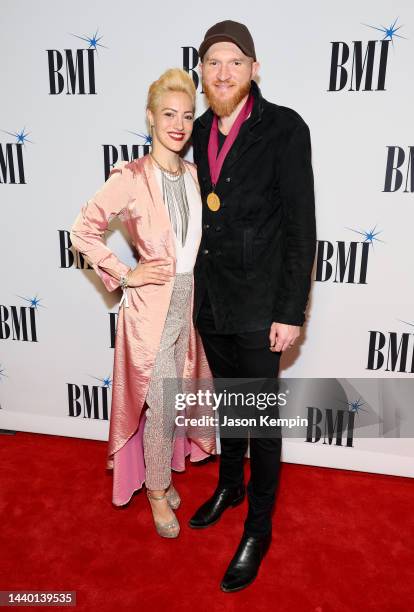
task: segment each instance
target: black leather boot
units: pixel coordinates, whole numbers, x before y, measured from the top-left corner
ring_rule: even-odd
[[[259,537],[257,536],[251,536],[244,534],[242,538],[235,554],[229,565],[221,583],[221,589],[225,592],[231,592],[240,590],[251,584],[256,578],[261,562],[269,547],[271,540],[271,532],[268,535]]]
[[[245,489],[244,484],[240,486],[235,488],[225,487],[218,487],[212,497],[208,500],[198,509],[189,522],[189,526],[196,529],[204,528],[214,524],[218,521],[225,510],[230,506],[235,507],[243,501],[245,494]]]

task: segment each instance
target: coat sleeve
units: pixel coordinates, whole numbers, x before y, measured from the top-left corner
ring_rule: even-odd
[[[117,257],[105,243],[104,234],[112,217],[120,215],[131,199],[133,172],[123,166],[113,169],[104,185],[95,194],[82,208],[73,225],[70,232],[70,237],[72,244],[87,260],[92,266],[95,271],[101,278],[108,291],[113,291],[121,285],[120,279],[131,269]]]
[[[293,325],[303,325],[305,318],[305,313],[311,282],[311,274],[314,260],[316,244],[316,231],[314,185],[313,172],[311,162],[311,145],[309,128],[304,121],[300,120],[293,132],[283,156],[281,163],[280,182],[280,193],[282,200],[285,229],[284,236],[284,247],[282,265],[282,282],[278,287],[273,314],[273,321]]]

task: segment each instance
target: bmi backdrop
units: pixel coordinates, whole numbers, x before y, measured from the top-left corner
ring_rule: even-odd
[[[290,3],[210,0],[203,4],[157,2],[74,0],[70,2],[1,0],[0,49],[2,64],[0,111],[1,284],[0,289],[0,428],[107,440],[111,400],[113,350],[120,293],[108,293],[92,269],[72,250],[68,232],[83,203],[101,186],[116,161],[142,156],[149,151],[144,112],[147,87],[167,68],[177,66],[190,71],[198,87],[197,115],[206,109],[196,70],[198,46],[208,26],[228,18],[246,23],[252,32],[261,66],[258,82],[266,99],[295,109],[309,125],[312,139],[318,237],[308,318],[299,347],[283,357],[282,377],[301,379],[298,412],[306,416],[310,407],[315,420],[310,439],[286,439],[282,455],[285,461],[414,476],[413,430],[414,316],[414,278],[412,265],[414,164],[413,101],[414,5],[407,1],[364,0],[339,3],[294,1]],[[127,263],[135,266],[136,258],[116,218],[106,236],[107,243]],[[371,432],[360,438],[346,426],[351,412],[359,430]],[[343,437],[332,424],[333,410],[343,418]]]

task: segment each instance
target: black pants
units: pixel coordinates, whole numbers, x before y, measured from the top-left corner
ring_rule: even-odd
[[[280,353],[269,351],[269,329],[235,334],[222,334],[215,332],[209,302],[203,304],[197,322],[197,327],[202,339],[207,359],[214,378],[277,378],[279,369]],[[274,503],[280,468],[281,441],[280,437],[250,437],[250,466],[251,474],[247,489],[249,508],[245,524],[245,532],[249,535],[264,535],[271,531],[271,514]],[[221,453],[219,476],[219,485],[229,487],[237,486],[243,483],[244,478],[243,473],[244,456],[248,446],[248,440],[245,436],[241,438],[220,437]]]

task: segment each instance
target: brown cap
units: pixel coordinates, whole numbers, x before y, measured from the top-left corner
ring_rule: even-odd
[[[243,24],[231,20],[227,20],[218,23],[209,28],[206,33],[198,52],[201,62],[203,59],[204,55],[210,46],[218,42],[232,42],[238,46],[246,56],[252,57],[256,62],[256,56],[254,44],[252,37],[247,27]]]

